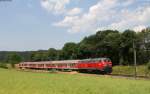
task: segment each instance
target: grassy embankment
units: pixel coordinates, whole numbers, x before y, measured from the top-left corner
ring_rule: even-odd
[[[127,75],[134,75],[134,69],[135,71],[134,66],[115,66],[114,65],[112,74],[117,74],[120,75],[118,74]],[[143,65],[139,66],[137,66],[137,76],[145,76],[150,77],[150,71],[148,71],[147,66]]]
[[[83,76],[76,74],[72,75],[68,74],[57,74],[45,73],[41,73],[23,72],[10,69],[0,69],[0,94],[150,94],[150,81],[146,80],[135,80],[120,78],[122,79],[117,78],[103,77],[87,76]]]

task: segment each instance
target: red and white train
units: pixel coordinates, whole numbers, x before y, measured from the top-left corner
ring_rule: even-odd
[[[49,69],[64,70],[70,70],[85,71],[97,71],[105,73],[111,73],[112,71],[112,63],[110,59],[108,58],[95,58],[93,59],[74,60],[70,60],[54,61],[50,61],[34,62],[22,62],[18,64],[17,63],[17,67],[21,68],[22,69]]]

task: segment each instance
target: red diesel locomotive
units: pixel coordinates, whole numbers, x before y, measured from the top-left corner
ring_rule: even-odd
[[[74,60],[70,60],[54,61],[50,61],[34,62],[22,62],[17,65],[17,67],[21,68],[22,69],[49,69],[64,70],[75,70],[83,72],[84,70],[84,72],[87,71],[97,71],[105,73],[111,73],[112,71],[112,63],[110,59],[108,58],[95,58],[93,59]]]

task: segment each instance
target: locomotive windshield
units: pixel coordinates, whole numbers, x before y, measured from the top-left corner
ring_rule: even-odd
[[[92,62],[95,63],[93,62],[102,61],[108,62],[112,61],[108,58],[96,58],[92,59],[84,59],[79,62],[84,63]]]
[[[112,61],[108,58],[104,58],[103,61],[107,62],[111,62]]]

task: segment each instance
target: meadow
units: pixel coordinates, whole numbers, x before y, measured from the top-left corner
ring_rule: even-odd
[[[0,69],[0,94],[150,94],[150,81],[148,80],[139,80],[120,78],[113,78],[102,76],[98,77],[92,76],[84,76],[76,74],[65,74],[45,73],[39,73],[27,72],[19,71],[11,69]]]
[[[134,70],[135,72],[134,67],[135,66],[113,66],[113,69],[112,74],[123,75],[132,75],[133,77],[134,73]],[[148,70],[146,65],[139,65],[141,66],[137,66],[137,76],[142,76],[149,77],[150,79],[150,70]]]

